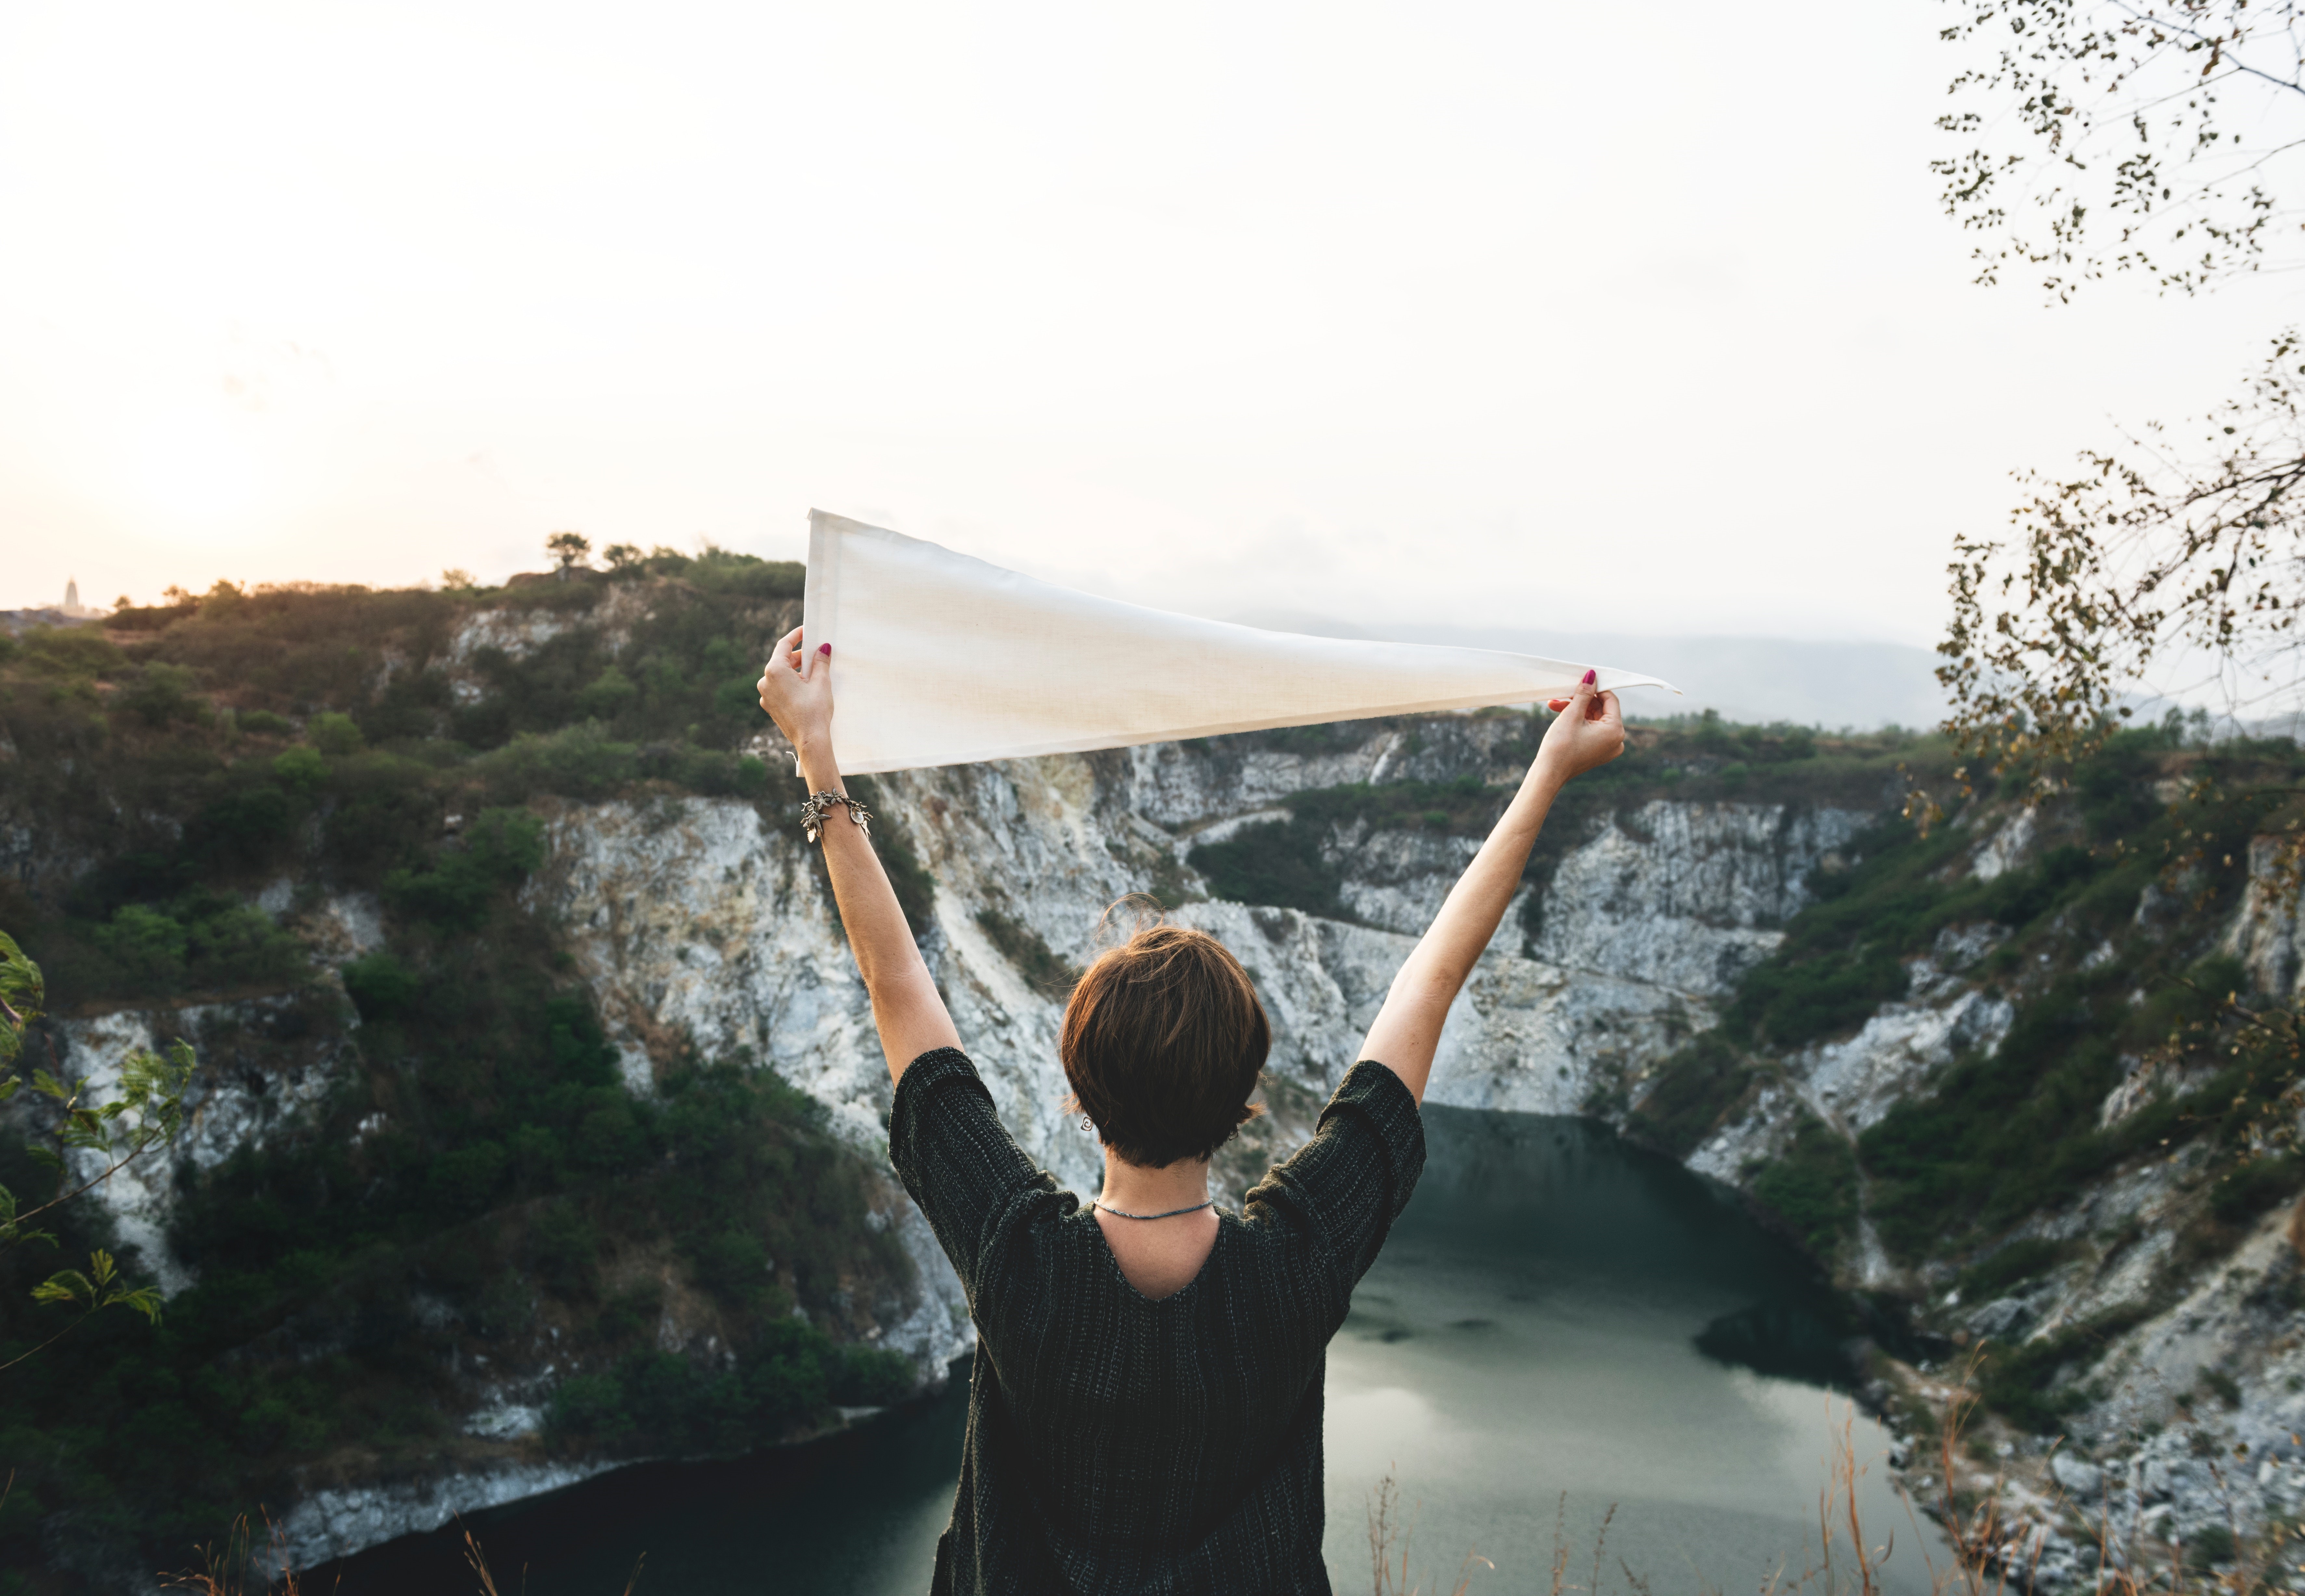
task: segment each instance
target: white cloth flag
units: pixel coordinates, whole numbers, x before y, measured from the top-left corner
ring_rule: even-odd
[[[919,539],[812,510],[804,616],[805,649],[833,645],[836,750],[843,770],[858,774],[1114,747],[1255,729],[1536,700],[1571,693],[1587,666],[1487,649],[1340,640],[1289,633],[1174,614],[1059,588]],[[1600,687],[1670,686],[1656,678],[1599,666]]]

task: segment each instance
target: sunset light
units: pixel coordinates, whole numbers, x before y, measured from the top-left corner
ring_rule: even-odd
[[[138,430],[119,480],[132,488],[132,506],[156,537],[194,548],[212,542],[218,534],[236,531],[264,508],[265,471],[247,420],[215,412],[188,411],[152,420]]]

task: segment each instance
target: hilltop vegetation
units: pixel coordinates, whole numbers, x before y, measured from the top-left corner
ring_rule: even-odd
[[[840,1343],[851,1304],[902,1289],[911,1265],[870,1211],[872,1171],[828,1132],[820,1108],[754,1058],[661,1060],[652,1098],[625,1089],[591,994],[518,890],[544,856],[538,797],[759,791],[766,768],[737,746],[758,729],[756,663],[796,609],[797,569],[710,552],[492,592],[230,589],[89,627],[0,640],[0,819],[38,840],[38,869],[0,886],[0,920],[47,969],[52,1014],[131,1000],[203,1002],[202,1051],[264,1079],[339,1048],[335,1084],[307,1123],[186,1179],[167,1240],[199,1281],[170,1300],[160,1325],[101,1323],[6,1374],[0,1459],[16,1476],[0,1512],[0,1566],[156,1566],[283,1489],[291,1473],[365,1459],[434,1458],[462,1447],[442,1346],[475,1356],[548,1337],[588,1372],[561,1385],[548,1414],[548,1440],[598,1452],[737,1450],[820,1422],[832,1404],[885,1402],[914,1383],[906,1359]],[[314,964],[305,910],[343,892],[372,892],[384,909],[384,942],[334,969]],[[37,1343],[48,1316],[27,1294],[50,1259],[33,1248],[0,1261],[0,1362]],[[658,1346],[672,1308],[716,1325],[729,1357],[698,1363]],[[58,1236],[67,1258],[119,1239],[84,1203]],[[460,629],[481,609],[528,629],[517,652]],[[0,1181],[45,1189],[10,1139],[0,1146]]]

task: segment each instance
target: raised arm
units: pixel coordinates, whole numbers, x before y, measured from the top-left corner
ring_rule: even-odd
[[[899,1078],[911,1061],[937,1048],[958,1046],[959,1038],[868,836],[853,824],[842,807],[827,814],[820,837],[841,921],[870,997],[875,1022],[892,1080]],[[846,792],[833,751],[830,647],[804,653],[802,632],[797,628],[782,640],[758,683],[760,701],[796,751],[808,793]]]
[[[1561,713],[1550,726],[1514,799],[1395,978],[1358,1057],[1387,1065],[1421,1103],[1448,1010],[1502,920],[1552,801],[1567,780],[1618,756],[1625,740],[1620,710],[1614,692],[1597,692],[1590,671],[1572,700],[1552,701]]]

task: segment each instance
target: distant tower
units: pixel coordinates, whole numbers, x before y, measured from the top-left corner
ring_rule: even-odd
[[[75,579],[69,578],[60,611],[65,617],[74,619],[91,618],[95,613],[81,605]]]

